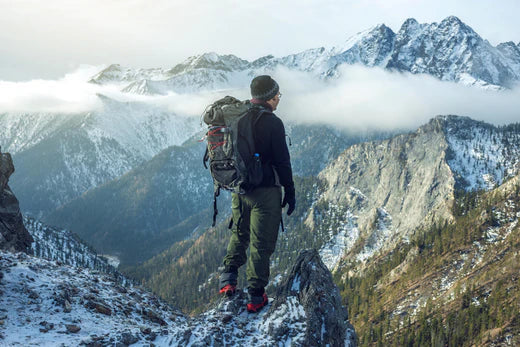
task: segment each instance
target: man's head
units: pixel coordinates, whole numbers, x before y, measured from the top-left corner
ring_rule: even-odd
[[[251,94],[254,99],[258,99],[267,102],[275,111],[280,99],[279,86],[276,81],[267,75],[262,75],[254,78],[251,83]]]

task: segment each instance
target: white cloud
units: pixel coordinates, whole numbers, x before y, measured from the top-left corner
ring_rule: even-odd
[[[59,80],[34,80],[26,82],[16,82],[0,81],[0,112],[32,112],[55,113],[74,113],[88,111],[101,107],[100,99],[95,94],[100,90],[97,86],[86,82],[93,73],[100,70],[94,67],[82,67],[76,71],[67,75]]]
[[[215,100],[230,93],[246,98],[248,94],[243,91],[204,92],[195,94],[179,94],[171,92],[167,95],[156,95],[150,96],[124,93],[120,91],[122,85],[100,85],[87,82],[104,67],[83,66],[58,80],[35,80],[24,82],[18,82],[0,81],[0,113],[60,113],[71,114],[100,110],[103,106],[102,99],[98,97],[98,93],[120,102],[138,102],[148,104],[153,107],[163,108],[178,115],[185,116],[199,116],[207,105],[211,104]]]
[[[285,119],[307,122],[322,122],[345,128],[379,128],[388,129],[405,128],[414,129],[437,115],[447,115],[451,114],[464,116],[498,125],[520,121],[520,88],[509,91],[488,91],[455,83],[441,81],[426,75],[414,75],[407,73],[390,72],[383,69],[344,65],[341,69],[341,77],[329,83],[315,78],[305,73],[297,73],[286,70],[279,70],[276,75],[283,90],[283,103],[280,104],[278,113]]]
[[[452,114],[465,116],[499,125],[520,121],[520,89],[496,92],[438,80],[430,76],[391,72],[382,69],[346,65],[340,68],[340,78],[326,81],[304,72],[297,72],[282,68],[272,74],[280,84],[283,97],[276,113],[284,120],[308,123],[324,123],[347,129],[379,128],[384,129],[413,129],[425,123],[434,116]],[[101,68],[85,66],[59,80],[38,80],[27,82],[0,82],[0,112],[28,112],[73,113],[93,111],[101,108],[104,104],[96,94],[102,94],[112,99],[124,102],[138,102],[161,108],[182,116],[200,116],[206,106],[221,97],[231,95],[241,99],[249,98],[248,84],[241,89],[185,94],[170,93],[166,95],[149,96],[120,93],[121,86],[103,86],[87,82]]]

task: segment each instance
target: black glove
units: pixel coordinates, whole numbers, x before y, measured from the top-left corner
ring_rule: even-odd
[[[294,188],[292,189],[285,189],[284,199],[283,200],[282,204],[282,208],[286,206],[288,203],[289,207],[288,205],[287,215],[290,216],[293,212],[295,208],[296,201],[295,200],[295,193]]]

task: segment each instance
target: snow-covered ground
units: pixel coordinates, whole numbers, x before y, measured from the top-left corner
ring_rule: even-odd
[[[223,298],[211,306],[207,312],[192,318],[187,317],[149,292],[131,284],[121,285],[119,279],[108,274],[93,270],[71,266],[26,255],[0,251],[0,304],[0,345],[13,346],[62,346],[95,344],[102,345],[123,345],[148,346],[152,343],[157,346],[302,346],[304,339],[308,334],[306,323],[306,313],[298,297],[299,287],[282,305],[271,311],[271,303],[257,314],[250,314],[245,309],[248,295],[240,290],[231,300]],[[349,346],[354,333],[350,325],[346,332],[345,346]],[[323,339],[327,327],[323,324],[321,334]]]
[[[448,159],[448,163],[453,171],[464,179],[466,190],[475,190],[482,189],[489,190],[501,184],[507,178],[517,173],[520,168],[520,132],[494,127],[490,125],[473,121],[463,118],[454,118],[453,122],[448,122],[447,139],[453,156]]]
[[[0,344],[25,346],[32,345],[45,346],[76,345],[97,342],[104,345],[120,342],[128,344],[138,342],[142,345],[151,341],[164,346],[181,333],[187,325],[187,319],[178,311],[173,309],[150,294],[137,287],[121,287],[112,276],[87,269],[63,265],[26,255],[22,253],[14,254],[0,251],[0,268],[4,275],[0,285],[0,319],[3,323],[0,327]]]
[[[336,267],[343,256],[346,250],[352,247],[359,237],[359,231],[357,227],[357,217],[353,215],[349,210],[344,217],[345,219],[336,230],[329,230],[330,240],[321,247],[319,253],[322,260],[329,270],[333,271]]]
[[[108,273],[116,273],[116,268],[109,261],[106,257],[99,256],[93,249],[85,244],[78,236],[67,230],[63,229],[54,228],[32,218],[24,217],[24,225],[33,238],[32,249],[35,256],[49,260],[53,260],[58,261],[63,264],[79,267],[83,267],[101,271]]]

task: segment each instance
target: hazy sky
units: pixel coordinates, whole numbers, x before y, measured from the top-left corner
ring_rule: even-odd
[[[189,56],[211,51],[221,54],[231,53],[249,60],[268,54],[279,56],[298,52],[308,48],[340,44],[352,35],[382,22],[397,31],[406,18],[414,17],[420,22],[438,22],[450,15],[456,15],[494,45],[506,41],[520,42],[519,0],[456,0],[346,0],[342,1],[328,0],[253,1],[225,0],[53,0],[0,0],[0,81],[18,81],[36,79],[56,79],[84,64],[97,65],[116,63],[134,67],[171,67]]]

